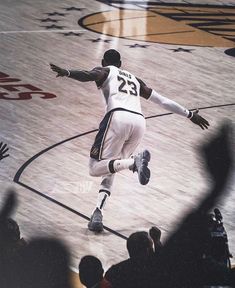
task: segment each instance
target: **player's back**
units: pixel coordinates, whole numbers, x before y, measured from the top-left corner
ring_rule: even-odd
[[[115,66],[107,66],[110,70],[107,78],[101,86],[100,88],[105,99],[107,105],[106,110],[107,112],[116,108],[121,108],[135,112],[141,113],[140,96],[140,84],[136,77],[128,71],[120,69]]]

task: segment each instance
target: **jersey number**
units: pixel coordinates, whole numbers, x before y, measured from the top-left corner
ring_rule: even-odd
[[[125,79],[119,76],[117,76],[118,81],[121,82],[119,87],[118,88],[119,91],[127,94],[130,93],[128,94],[136,96],[138,95],[137,91],[137,87],[135,83],[131,81]],[[128,90],[127,90],[123,88],[128,88]],[[126,87],[127,86],[129,87]]]

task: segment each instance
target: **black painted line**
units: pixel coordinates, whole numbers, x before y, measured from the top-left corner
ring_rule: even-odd
[[[217,18],[209,19],[189,18],[184,17],[180,19],[173,19],[177,21],[181,21],[183,22],[185,21],[195,23],[193,22],[198,22],[198,24],[202,25],[204,22],[206,26],[212,25],[213,26],[229,25],[231,26],[235,24],[235,18],[234,20],[222,19],[215,19]]]
[[[198,109],[199,110],[203,110],[207,109],[218,108],[230,106],[234,106],[235,104],[235,103],[231,103],[229,104],[214,105],[212,106],[201,107],[190,109],[189,110],[189,111],[193,111]],[[158,117],[170,115],[175,114],[173,113],[163,113],[165,114],[161,114],[149,116],[145,117],[145,119],[157,118]]]
[[[231,28],[219,28],[211,27],[209,28],[201,28],[201,29],[206,31],[207,33],[209,30],[212,34],[213,32],[210,31],[221,31],[230,32],[235,32],[235,29]],[[206,25],[209,26],[211,25]]]
[[[234,39],[235,36],[228,36],[230,37],[226,36],[226,38],[224,35],[225,38],[230,40],[231,41],[235,42],[235,37]]]
[[[229,39],[230,41],[229,37],[232,37],[231,40],[234,36],[235,38],[235,34],[234,33],[230,34],[226,34],[222,33],[223,31],[222,32],[218,31],[219,32],[213,32],[213,34],[220,36],[221,36],[226,39]]]
[[[202,22],[202,21],[207,24],[208,23],[213,23],[213,25],[220,25],[231,24],[235,23],[235,19],[232,20],[228,19],[220,18],[222,19],[214,18],[201,18],[187,17],[184,16],[180,17],[169,17],[172,19],[179,21],[197,21]]]
[[[215,13],[204,13],[206,12],[196,13],[192,12],[190,13],[186,13],[187,11],[181,10],[185,13],[165,13],[162,15],[165,15],[169,17],[175,17],[179,18],[184,17],[195,17],[199,16],[200,18],[202,17],[204,18],[210,16],[220,17],[235,16],[235,13],[222,13],[219,11]],[[209,20],[211,18],[205,18]]]
[[[187,30],[183,31],[170,32],[158,33],[151,33],[139,35],[128,35],[124,37],[139,37],[144,36],[159,35],[170,35],[174,34],[187,33],[195,32],[195,30]]]
[[[221,26],[225,26],[232,27],[230,26],[234,27],[235,21],[234,19],[233,22],[221,21],[217,22],[219,21],[208,21],[204,22],[200,21],[199,22],[196,20],[198,22],[194,23],[194,19],[191,23],[188,23],[188,25],[195,27],[199,29],[209,29],[213,30],[214,29],[218,29],[215,27]],[[204,28],[200,26],[205,26],[205,28]],[[191,21],[190,19],[189,21]]]
[[[32,192],[52,202],[69,211],[83,218],[84,219],[89,221],[90,219],[89,217],[80,212],[79,212],[72,208],[62,203],[47,195],[25,184],[19,181],[17,183],[23,187],[26,188]],[[127,237],[112,229],[106,226],[103,226],[105,230],[106,230],[111,233],[123,239],[127,240]]]
[[[113,0],[107,2],[107,0],[95,0],[97,1],[107,5],[112,6],[112,4],[131,4],[135,5],[142,4],[142,5],[146,4],[150,6],[166,6],[173,7],[171,6],[178,7],[196,7],[213,8],[234,9],[235,7],[235,5],[223,5],[203,4],[199,4],[181,3],[167,3],[161,2],[163,3],[159,3],[152,1],[141,1],[143,2],[135,1],[122,0],[116,1],[111,1]]]
[[[64,143],[72,140],[79,137],[87,135],[94,132],[98,131],[98,129],[93,129],[95,130],[92,130],[85,132],[81,134],[76,135],[61,141],[57,143],[52,145],[33,156],[23,164],[17,172],[15,176],[14,177],[13,181],[17,183],[18,183],[20,177],[23,172],[28,165],[33,161],[43,154],[52,149]]]

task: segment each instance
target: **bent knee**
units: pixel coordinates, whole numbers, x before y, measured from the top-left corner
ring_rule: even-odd
[[[98,175],[96,171],[94,169],[90,168],[89,171],[89,175],[93,177],[97,177],[101,175]]]
[[[89,175],[95,177],[101,176],[96,172],[98,172],[96,166],[96,161],[92,160],[90,160],[89,165]]]

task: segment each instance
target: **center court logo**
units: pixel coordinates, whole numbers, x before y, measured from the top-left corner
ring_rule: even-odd
[[[208,47],[235,47],[235,6],[229,6],[195,5],[181,5],[154,4],[148,5],[146,1],[145,7],[140,5],[136,10],[126,8],[125,4],[119,9],[95,13],[86,16],[80,19],[78,23],[83,27],[94,32],[110,36],[133,40],[167,44],[188,45]]]

